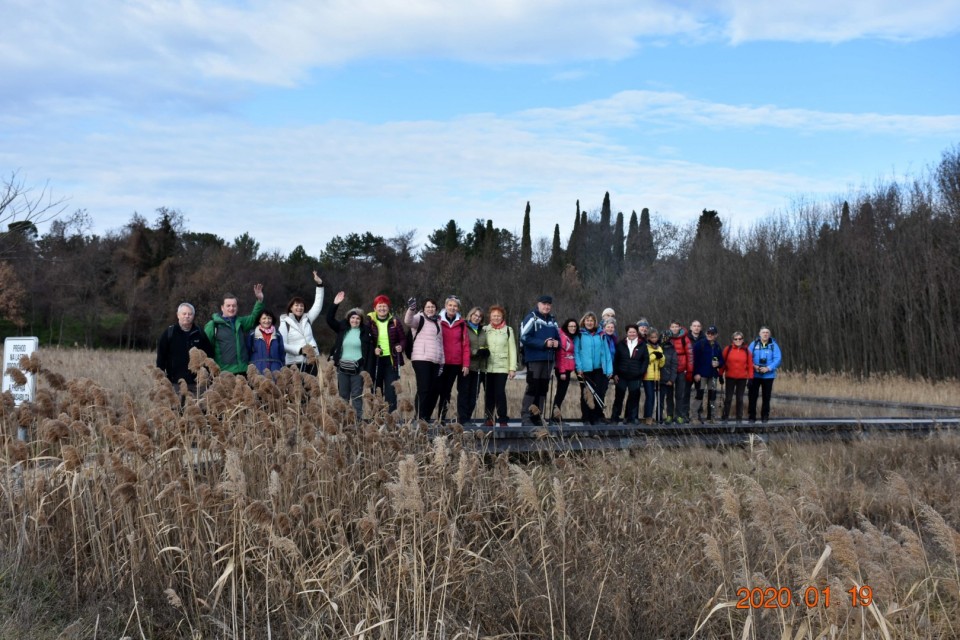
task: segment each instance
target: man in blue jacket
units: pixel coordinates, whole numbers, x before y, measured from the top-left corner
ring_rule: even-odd
[[[537,300],[537,308],[529,313],[521,324],[519,334],[527,371],[526,378],[526,388],[521,407],[522,425],[542,425],[541,417],[546,405],[549,381],[555,362],[555,351],[559,345],[559,333],[557,321],[552,314],[552,296],[544,295]],[[531,415],[531,406],[536,406],[538,411]]]
[[[756,408],[758,396],[762,392],[761,420],[766,423],[769,418],[772,386],[782,359],[781,351],[776,341],[772,338],[770,329],[764,326],[760,329],[758,337],[748,346],[752,356],[754,371],[754,377],[749,381],[748,394],[748,416],[751,423],[756,421]]]

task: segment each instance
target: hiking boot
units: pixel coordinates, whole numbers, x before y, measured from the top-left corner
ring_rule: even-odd
[[[681,425],[685,423],[686,421],[682,416],[678,416],[675,420],[675,422],[676,424]]]
[[[492,427],[494,426],[494,422],[493,420],[488,418],[484,423],[484,426],[488,427]]]
[[[501,420],[498,424],[499,427],[508,427],[509,425],[507,421],[505,420]]]
[[[644,419],[644,424],[647,425],[653,425],[654,422],[652,417],[648,417]]]

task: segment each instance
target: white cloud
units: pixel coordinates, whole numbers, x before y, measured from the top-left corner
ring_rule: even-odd
[[[806,0],[802,2],[766,2],[754,0],[726,0],[728,16],[726,32],[733,43],[755,40],[767,40],[805,42],[830,42],[835,43],[863,38],[873,38],[908,41],[949,35],[957,32],[960,27],[960,4],[952,0],[917,0],[910,2],[899,0]]]
[[[804,136],[811,128],[895,135],[960,134],[958,117],[844,114],[708,103],[672,93],[623,92],[606,99],[562,109],[535,109],[507,115],[479,114],[444,120],[400,121],[380,124],[340,121],[294,127],[262,127],[234,117],[219,115],[188,121],[117,119],[118,124],[87,134],[73,135],[66,121],[12,132],[0,154],[0,164],[27,168],[30,180],[51,177],[58,193],[68,188],[72,206],[87,208],[101,229],[123,226],[135,210],[148,217],[159,205],[183,209],[193,230],[214,232],[230,240],[248,230],[267,248],[289,250],[300,243],[316,254],[331,236],[364,229],[388,236],[400,229],[418,228],[423,236],[453,217],[468,227],[475,218],[493,218],[498,225],[518,228],[526,200],[532,201],[534,235],[551,235],[554,222],[567,229],[578,197],[586,209],[598,206],[604,191],[610,190],[616,208],[628,211],[645,207],[678,221],[692,220],[703,207],[716,208],[730,221],[743,224],[774,211],[796,194],[834,194],[861,175],[799,174],[777,166],[737,168],[694,161],[677,146],[662,152],[620,134],[649,122],[665,129],[700,131],[736,127],[752,133],[765,126],[785,129]]]
[[[161,100],[207,101],[216,105],[235,92],[251,86],[295,86],[314,69],[366,59],[427,58],[492,63],[574,63],[596,59],[617,60],[636,54],[640,44],[725,38],[734,43],[760,39],[833,42],[868,37],[909,40],[955,33],[960,25],[960,4],[949,0],[921,0],[905,4],[898,0],[836,2],[772,3],[767,0],[728,0],[719,4],[691,0],[679,3],[666,0],[461,0],[252,0],[245,2],[182,0],[90,0],[65,3],[58,0],[0,0],[5,30],[0,45],[0,105],[57,95],[97,97],[107,94],[120,101],[149,103]]]

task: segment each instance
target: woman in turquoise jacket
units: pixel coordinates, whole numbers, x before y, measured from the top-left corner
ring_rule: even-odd
[[[582,385],[586,386],[585,392],[581,394],[581,408],[583,422],[590,424],[601,424],[606,423],[604,416],[604,399],[607,391],[609,378],[613,375],[613,370],[611,354],[603,332],[600,328],[596,314],[588,311],[580,321],[581,330],[575,341],[574,352],[577,372]],[[591,397],[590,402],[585,399]]]

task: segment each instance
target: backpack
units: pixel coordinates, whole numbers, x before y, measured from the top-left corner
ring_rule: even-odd
[[[404,352],[407,360],[411,360],[414,340],[416,334],[414,334],[412,328],[407,328]],[[422,330],[425,320],[424,316],[421,313],[419,324],[417,330],[417,335]]]

